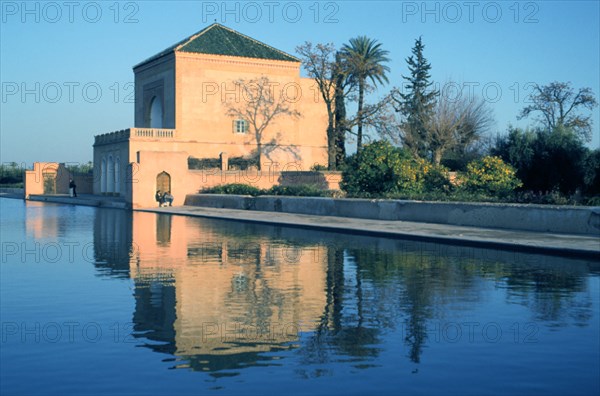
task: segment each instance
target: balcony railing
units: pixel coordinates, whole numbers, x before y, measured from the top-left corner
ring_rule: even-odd
[[[167,129],[145,128],[131,128],[131,135],[137,137],[153,138],[157,138],[161,139],[163,138],[170,139],[175,137],[175,129]]]
[[[176,136],[176,129],[140,128],[130,128],[122,130],[103,134],[95,136],[95,144],[103,144],[114,143],[131,139],[174,139]]]

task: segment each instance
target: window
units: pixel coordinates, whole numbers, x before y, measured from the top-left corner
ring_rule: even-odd
[[[150,106],[150,119],[149,124],[150,128],[163,128],[163,115],[162,106],[161,102],[157,96],[155,96],[151,99]]]
[[[249,128],[249,124],[246,120],[240,119],[234,121],[234,132],[239,133],[247,133]]]

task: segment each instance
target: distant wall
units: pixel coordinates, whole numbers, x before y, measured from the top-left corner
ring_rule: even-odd
[[[280,212],[387,220],[396,220],[491,228],[510,229],[527,231],[591,235],[600,237],[600,207],[576,207],[506,204],[466,203],[427,202],[392,200],[340,199],[329,198],[264,196],[254,197],[229,195],[197,194],[188,196],[185,201],[186,205],[207,207]]]
[[[93,194],[93,188],[94,178],[93,174],[75,174],[77,173],[71,175],[76,185],[76,190],[78,194]]]
[[[70,174],[63,163],[49,162],[34,162],[33,170],[26,170],[24,180],[24,194],[26,199],[31,195],[39,195],[47,193],[62,194],[68,194]]]
[[[26,170],[24,180],[24,196],[27,200],[30,195],[57,194],[69,194],[69,179],[72,177],[77,187],[77,193],[92,193],[93,189],[93,176],[90,174],[74,174],[65,167],[64,163],[48,162],[34,162],[33,170]]]

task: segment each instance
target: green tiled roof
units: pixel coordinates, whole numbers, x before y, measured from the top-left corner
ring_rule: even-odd
[[[214,23],[206,28],[138,64],[135,68],[166,55],[175,52],[184,52],[243,57],[276,60],[294,62],[300,62],[298,59],[286,53],[217,23]]]

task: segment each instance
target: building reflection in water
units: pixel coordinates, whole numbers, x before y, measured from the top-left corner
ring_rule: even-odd
[[[214,371],[256,364],[266,359],[261,354],[277,350],[294,348],[301,334],[312,332],[318,327],[326,304],[325,288],[327,264],[327,253],[317,245],[293,246],[283,241],[251,233],[241,239],[234,225],[233,234],[221,232],[214,222],[200,221],[188,217],[133,213],[133,242],[137,249],[130,263],[130,275],[135,281],[136,309],[134,315],[134,330],[150,341],[147,345],[154,350],[173,354],[186,360],[179,367],[189,365],[192,369]]]
[[[260,365],[277,364],[277,360],[291,351],[306,363],[322,363],[353,360],[358,368],[368,368],[380,352],[383,339],[391,334],[401,334],[406,356],[412,363],[418,364],[431,337],[432,324],[469,310],[489,295],[490,289],[503,290],[506,303],[528,307],[533,319],[551,326],[586,326],[593,315],[591,299],[586,280],[590,273],[600,273],[599,263],[519,253],[320,232],[253,224],[114,210],[99,210],[95,222],[96,264],[104,275],[132,277],[134,284],[135,310],[133,314],[134,335],[154,351],[173,355],[174,367],[208,371],[216,376],[229,374],[222,371]],[[316,371],[300,375],[323,375]]]
[[[127,211],[114,209],[104,209],[96,212],[97,214],[94,219],[94,257],[96,265],[102,274],[118,277],[129,277],[131,257],[135,254],[136,246],[133,242],[132,237],[132,213]]]

